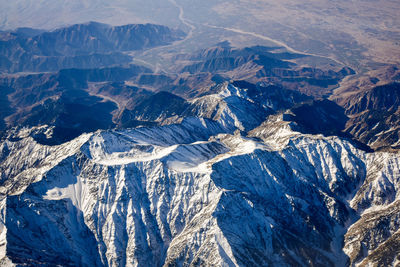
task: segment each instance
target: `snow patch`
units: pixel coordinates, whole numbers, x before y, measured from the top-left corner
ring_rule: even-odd
[[[154,146],[154,150],[150,153],[134,153],[138,151],[133,150],[127,153],[121,152],[117,152],[110,154],[105,155],[101,158],[95,160],[95,162],[102,165],[106,165],[110,166],[115,165],[123,165],[132,163],[137,162],[142,162],[156,160],[160,159],[168,155],[176,149],[179,146],[177,145],[166,147],[160,147]]]

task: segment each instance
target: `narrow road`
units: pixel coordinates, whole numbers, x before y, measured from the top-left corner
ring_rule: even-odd
[[[257,33],[244,31],[240,29],[216,26],[215,25],[203,24],[205,26],[212,28],[218,29],[222,29],[228,31],[234,32],[245,35],[250,35],[255,37],[258,38],[272,42],[278,45],[279,46],[284,47],[288,52],[306,55],[316,57],[324,58],[329,59],[339,64],[340,65],[347,66],[344,63],[332,57],[321,55],[304,52],[297,50],[278,40],[273,39],[271,38]]]
[[[223,27],[206,24],[202,24],[205,26],[210,28],[221,29],[228,31],[234,32],[245,35],[249,35],[265,40],[272,42],[280,46],[285,48],[288,52],[300,54],[317,57],[324,58],[331,60],[339,64],[339,65],[346,66],[346,64],[332,57],[310,53],[305,52],[297,50],[291,47],[285,43],[280,41],[257,33],[244,31],[244,30],[226,27]],[[178,17],[181,23],[191,28],[186,38],[177,42],[182,42],[192,37],[193,32],[196,28],[190,21],[184,18],[184,12],[183,7],[177,4],[175,0],[167,0],[171,3],[176,6],[179,10],[179,15]]]
[[[168,45],[156,47],[144,51],[142,55],[145,56],[155,52],[156,51],[167,49],[172,47],[177,46],[191,38],[192,38],[193,34],[193,33],[196,28],[190,21],[184,18],[184,13],[183,8],[179,5],[177,4],[175,0],[168,0],[171,4],[175,6],[179,11],[178,19],[180,20],[182,24],[186,26],[190,29],[186,36],[181,40],[176,41]],[[174,74],[176,73],[171,73],[164,69],[163,69],[161,64],[159,63],[152,64],[142,59],[134,57],[132,61],[140,62],[146,65],[151,67],[153,69],[154,73],[159,73],[163,72],[167,74]],[[132,53],[131,56],[135,56]]]
[[[331,56],[322,55],[310,53],[298,50],[291,47],[287,44],[283,42],[255,32],[249,32],[241,29],[226,27],[218,26],[207,24],[203,24],[201,25],[209,28],[220,29],[227,31],[233,32],[244,35],[248,35],[264,40],[271,42],[281,47],[285,48],[288,52],[310,56],[315,57],[324,58],[333,61],[342,66],[346,66],[348,65],[335,58]],[[185,18],[184,10],[182,6],[177,3],[176,0],[168,0],[171,4],[175,6],[179,11],[178,18],[181,22],[181,23],[189,28],[189,32],[187,34],[184,39],[176,41],[170,44],[165,46],[157,47],[150,49],[146,51],[142,54],[144,56],[149,55],[157,51],[163,50],[177,46],[185,42],[189,39],[192,38],[196,27],[193,22]],[[158,63],[152,64],[148,62],[142,58],[134,58],[135,61],[141,62],[149,66],[152,66],[153,72],[158,73],[163,72],[168,74],[169,72],[162,68],[162,64]]]
[[[152,49],[147,50],[144,54],[147,54],[152,51],[159,49],[164,49],[170,47],[176,46],[184,42],[189,39],[193,36],[193,32],[196,28],[190,21],[184,18],[184,13],[183,8],[179,5],[177,4],[175,0],[168,0],[169,2],[179,9],[179,13],[178,18],[181,22],[183,24],[189,27],[190,29],[184,39],[176,41],[168,45],[154,48]]]
[[[178,17],[179,19],[182,23],[190,28],[190,30],[188,34],[185,39],[184,39],[178,42],[181,42],[188,39],[192,37],[193,33],[193,32],[196,28],[190,21],[184,18],[184,12],[182,6],[178,5],[175,0],[167,0],[179,9],[179,13]]]

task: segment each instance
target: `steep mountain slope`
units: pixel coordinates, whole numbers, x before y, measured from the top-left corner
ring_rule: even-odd
[[[145,265],[164,266],[176,265],[281,266],[305,265],[324,266],[342,266],[354,262],[393,262],[399,252],[395,246],[389,246],[392,252],[384,252],[388,242],[395,242],[399,227],[392,211],[399,198],[398,188],[400,176],[398,155],[387,153],[368,154],[353,147],[350,143],[339,138],[305,135],[291,130],[291,123],[283,121],[281,116],[276,116],[251,132],[251,138],[231,133],[236,128],[226,127],[220,122],[194,118],[184,120],[181,124],[158,127],[118,131],[101,131],[84,135],[63,145],[50,147],[41,145],[20,133],[20,141],[6,141],[1,144],[2,240],[2,259],[21,264],[53,264],[97,266]],[[392,222],[389,230],[384,222],[372,228],[366,223],[372,214],[382,221]],[[367,250],[358,250],[364,243],[365,238],[372,239]]]
[[[179,72],[195,74],[204,73],[218,74],[229,79],[238,80],[245,80],[254,83],[262,82],[271,83],[289,89],[293,89],[309,95],[321,97],[330,94],[333,88],[335,88],[340,80],[347,76],[356,73],[352,69],[347,67],[327,69],[321,69],[301,64],[296,64],[296,59],[300,59],[308,56],[304,54],[299,54],[286,52],[282,52],[278,46],[274,48],[259,46],[239,48],[232,48],[228,42],[219,44],[217,46],[201,50],[192,54],[183,54],[176,56],[175,67],[175,71]]]
[[[6,134],[7,130],[14,127],[45,125],[53,126],[55,134],[52,143],[61,143],[76,137],[83,133],[112,127],[116,125],[113,120],[113,112],[117,110],[119,103],[114,101],[102,92],[90,91],[92,83],[121,83],[128,79],[150,71],[143,67],[131,65],[127,67],[118,67],[94,69],[70,69],[62,70],[56,73],[46,73],[12,76],[7,76],[0,79],[1,98],[6,107],[0,110],[0,116],[1,122],[4,126],[0,128],[0,135]],[[128,97],[132,99],[138,98],[151,93],[134,87],[127,86],[124,90]],[[112,94],[112,88],[109,88],[110,94]]]
[[[312,98],[295,91],[276,86],[261,84],[256,85],[243,81],[238,81],[231,84],[227,82],[221,83],[206,95],[188,100],[166,91],[155,92],[142,88],[129,85],[125,80],[139,80],[150,72],[148,69],[133,65],[128,68],[118,67],[86,70],[72,69],[62,70],[55,74],[37,74],[0,79],[0,83],[4,84],[4,91],[7,105],[17,111],[12,114],[6,109],[0,112],[4,122],[3,135],[7,135],[7,130],[13,127],[44,125],[54,127],[52,140],[48,140],[46,144],[52,144],[64,142],[76,137],[81,133],[110,128],[117,126],[121,128],[165,124],[181,121],[185,117],[194,116],[216,120],[233,114],[236,121],[236,126],[243,130],[255,128],[270,114],[290,108]]]
[[[52,139],[44,142],[50,144],[58,144],[76,137],[81,133],[110,128],[117,126],[121,128],[141,126],[162,125],[179,122],[185,117],[194,116],[225,122],[226,115],[234,120],[233,124],[241,130],[250,130],[262,123],[269,115],[287,111],[286,119],[298,123],[297,130],[303,133],[333,135],[349,138],[359,143],[358,147],[368,150],[371,148],[390,147],[396,150],[398,138],[396,114],[398,113],[397,84],[377,87],[369,93],[361,93],[345,100],[348,102],[338,102],[341,106],[330,100],[316,100],[295,90],[290,90],[280,86],[261,82],[254,84],[245,81],[221,82],[206,94],[188,100],[167,91],[152,91],[133,85],[125,80],[138,81],[144,76],[151,76],[151,70],[131,64],[129,68],[118,67],[86,70],[72,69],[63,70],[55,74],[38,74],[2,79],[5,108],[0,114],[4,121],[3,135],[7,135],[7,130],[16,126],[27,126],[46,125],[54,127]],[[12,115],[10,109],[17,110]]]
[[[400,87],[400,83],[396,82],[374,87],[370,89],[355,93],[343,98],[338,101],[345,109],[346,113],[350,118],[346,124],[346,131],[357,138],[360,141],[376,149],[398,149],[400,146]]]

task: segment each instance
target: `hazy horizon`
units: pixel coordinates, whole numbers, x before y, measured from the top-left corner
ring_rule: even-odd
[[[0,29],[11,30],[20,27],[28,27],[48,30],[74,24],[95,21],[112,25],[119,25],[137,23],[153,23],[181,29],[191,34],[183,48],[204,48],[222,41],[228,40],[235,46],[241,47],[258,44],[284,46],[297,52],[308,53],[325,57],[361,70],[377,64],[398,64],[400,56],[400,17],[400,2],[386,0],[376,2],[364,1],[323,1],[304,3],[292,0],[276,1],[243,1],[234,3],[227,0],[194,2],[178,0],[158,1],[135,1],[119,0],[111,2],[103,1],[59,1],[55,2],[41,1],[9,1],[1,0]]]

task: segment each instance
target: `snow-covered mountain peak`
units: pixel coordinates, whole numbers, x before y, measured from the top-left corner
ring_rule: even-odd
[[[400,160],[396,154],[384,153],[367,153],[354,147],[349,141],[336,137],[315,136],[297,132],[283,114],[273,116],[246,136],[244,132],[227,127],[219,121],[186,117],[181,124],[120,130],[99,131],[81,136],[68,143],[52,147],[39,144],[29,136],[17,141],[7,141],[1,144],[1,155],[2,229],[2,250],[9,260],[18,263],[20,259],[46,264],[61,263],[67,265],[149,265],[164,266],[187,263],[226,265],[245,265],[249,262],[260,265],[307,265],[304,256],[324,265],[341,265],[367,259],[357,244],[372,234],[377,225],[360,233],[360,224],[372,216],[381,221],[385,218],[391,222],[390,232],[378,236],[382,239],[368,247],[373,250],[392,236],[399,228],[392,210],[397,209],[400,195],[398,188]],[[308,250],[297,250],[298,246]]]
[[[1,175],[2,182],[0,188],[0,194],[5,195],[17,195],[22,193],[31,183],[40,181],[49,170],[67,158],[79,152],[80,148],[88,141],[92,134],[84,134],[71,141],[58,146],[52,146],[40,145],[31,136],[26,136],[19,140],[13,141],[6,140],[0,145]]]
[[[246,90],[235,86],[229,83],[225,83],[217,93],[197,98],[192,100],[192,111],[195,116],[210,118],[217,121],[226,128],[245,130],[247,131],[256,127],[262,122],[263,122],[268,114],[268,110],[264,108],[247,96]]]
[[[237,87],[230,83],[226,82],[221,88],[221,90],[215,95],[222,99],[228,98],[229,97],[234,96],[248,100],[252,101],[248,98],[246,91],[246,89]]]

